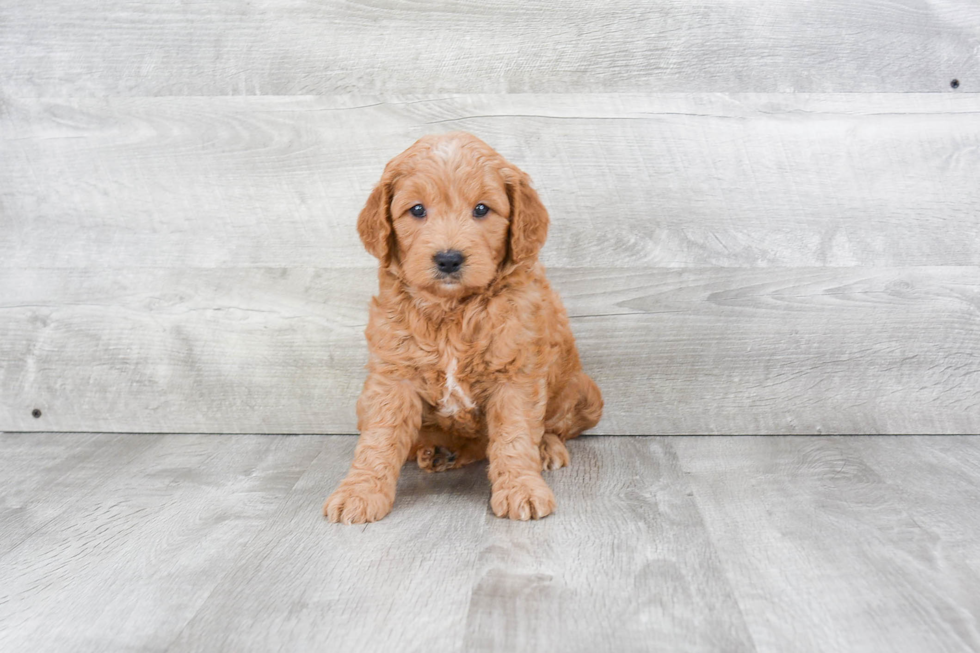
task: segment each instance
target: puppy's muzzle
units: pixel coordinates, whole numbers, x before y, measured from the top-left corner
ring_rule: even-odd
[[[449,277],[458,277],[461,269],[465,261],[465,256],[458,250],[445,250],[437,253],[433,256],[433,260],[436,266],[437,276],[444,278]]]

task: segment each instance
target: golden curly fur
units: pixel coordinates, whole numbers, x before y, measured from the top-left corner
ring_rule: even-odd
[[[411,457],[426,471],[442,471],[488,457],[492,487],[491,506],[496,515],[520,520],[545,517],[555,509],[555,498],[540,472],[569,464],[565,442],[598,423],[603,404],[599,388],[583,373],[565,309],[547,281],[537,255],[547,236],[549,217],[527,175],[479,139],[462,132],[424,137],[390,161],[359,216],[357,229],[367,250],[379,260],[379,293],[372,301],[366,335],[370,352],[369,372],[357,405],[359,439],[348,475],[323,506],[329,520],[351,524],[376,521],[392,510],[400,467]]]

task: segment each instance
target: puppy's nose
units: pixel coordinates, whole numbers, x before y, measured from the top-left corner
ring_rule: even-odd
[[[451,274],[457,272],[462,265],[465,259],[464,255],[459,250],[447,250],[436,253],[433,258],[440,272],[444,274]]]

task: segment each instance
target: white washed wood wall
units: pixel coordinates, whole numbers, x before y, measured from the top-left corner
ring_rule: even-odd
[[[365,306],[375,286],[373,262],[357,241],[354,218],[386,161],[424,133],[464,129],[482,137],[530,173],[552,213],[553,227],[543,257],[566,301],[586,367],[605,391],[607,409],[598,434],[980,432],[980,5],[975,0],[825,1],[506,1],[406,3],[394,1],[102,2],[3,0],[0,11],[0,430],[346,433],[354,430],[353,406],[363,378]]]

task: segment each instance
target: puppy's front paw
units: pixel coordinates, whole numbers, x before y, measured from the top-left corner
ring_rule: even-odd
[[[379,520],[389,514],[395,498],[378,491],[374,485],[369,483],[350,483],[344,482],[326,501],[323,508],[324,515],[331,521],[336,523],[353,524],[372,522]]]
[[[540,444],[540,451],[543,469],[548,470],[555,470],[569,465],[570,459],[568,451],[564,443],[557,435],[550,433],[545,433]]]
[[[545,517],[553,512],[555,508],[555,499],[553,493],[542,478],[533,476],[525,476],[515,479],[508,479],[495,484],[491,499],[491,506],[495,515],[499,517],[506,517],[517,520],[539,519]]]

